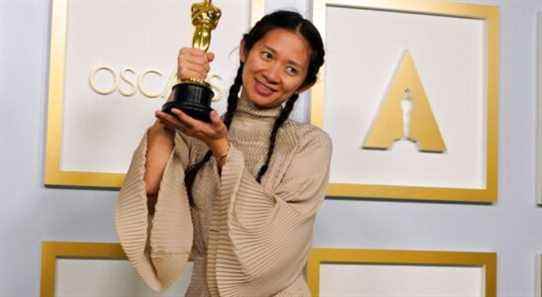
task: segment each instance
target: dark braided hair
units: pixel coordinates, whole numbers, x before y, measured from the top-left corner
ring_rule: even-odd
[[[296,93],[289,98],[286,103],[285,106],[274,123],[271,134],[269,147],[265,161],[264,165],[260,169],[256,178],[256,180],[260,183],[263,176],[267,170],[270,162],[271,157],[274,151],[277,135],[279,129],[282,125],[289,117],[299,96],[300,95]]]
[[[323,65],[325,52],[322,39],[316,27],[309,21],[305,19],[298,13],[290,11],[279,10],[265,16],[255,24],[255,26],[248,33],[243,36],[243,50],[246,56],[256,43],[268,33],[274,29],[286,29],[297,33],[303,37],[310,45],[310,58],[306,76],[302,86],[310,86],[316,82],[319,69]],[[279,130],[290,115],[299,96],[297,92],[287,99],[284,107],[275,122],[271,131],[269,148],[266,157],[265,162],[258,172],[256,180],[260,183],[268,168],[274,151],[277,137]],[[229,128],[232,122],[237,107],[239,91],[242,85],[242,77],[244,66],[241,62],[234,82],[229,91],[227,112],[224,115],[224,123]],[[202,159],[187,169],[185,175],[185,184],[187,189],[190,205],[195,206],[194,200],[192,194],[192,187],[198,172],[203,166],[212,157],[212,152],[208,151]]]

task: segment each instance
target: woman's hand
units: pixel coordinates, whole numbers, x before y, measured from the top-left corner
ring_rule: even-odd
[[[206,52],[202,50],[195,48],[182,48],[179,52],[178,58],[177,77],[180,80],[186,80],[191,79],[204,80],[210,70],[210,64],[214,59],[214,54],[210,52]]]
[[[171,110],[174,115],[171,115],[161,111],[156,111],[156,116],[168,129],[173,130],[177,129],[181,131],[186,135],[194,137],[199,139],[206,144],[211,150],[216,158],[222,158],[228,153],[229,145],[227,138],[228,132],[227,128],[216,111],[212,111],[210,115],[211,123],[207,123],[193,118],[175,107]]]

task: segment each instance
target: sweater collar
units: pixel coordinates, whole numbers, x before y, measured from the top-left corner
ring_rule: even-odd
[[[253,117],[266,118],[272,118],[274,119],[278,117],[282,109],[280,105],[276,107],[270,108],[260,108],[256,106],[253,102],[249,101],[246,97],[242,95],[238,100],[238,105],[235,113],[242,115],[248,115]]]

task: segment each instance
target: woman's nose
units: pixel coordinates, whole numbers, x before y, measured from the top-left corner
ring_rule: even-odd
[[[275,63],[271,65],[270,65],[268,69],[263,74],[265,78],[268,82],[272,84],[276,84],[279,82],[280,78],[280,65],[279,67],[278,63]]]

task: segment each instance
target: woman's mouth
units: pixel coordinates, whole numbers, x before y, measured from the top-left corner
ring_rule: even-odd
[[[260,82],[257,80],[255,80],[255,89],[257,93],[261,96],[269,96],[275,92],[276,91],[268,87],[264,84]]]

